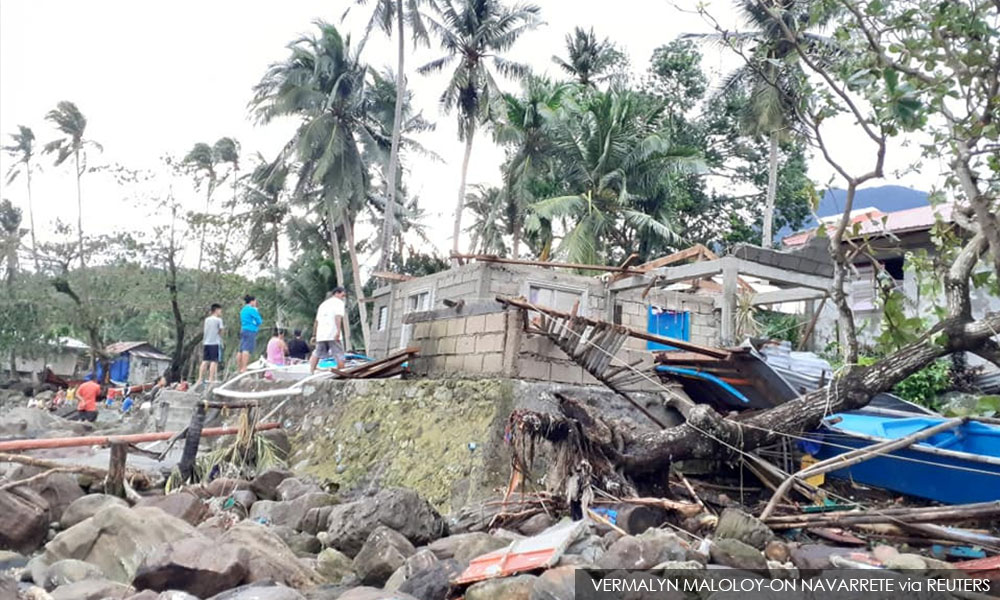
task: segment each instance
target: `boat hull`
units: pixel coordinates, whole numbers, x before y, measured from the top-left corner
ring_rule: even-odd
[[[979,423],[967,423],[954,432],[946,432],[930,438],[927,442],[902,449],[829,473],[830,477],[851,480],[855,482],[944,503],[955,504],[1000,500],[1000,428],[986,426]],[[844,422],[835,426],[824,426],[819,433],[821,444],[815,454],[817,458],[825,460],[857,448],[869,447],[878,441],[902,436],[872,436],[874,420],[884,418],[856,415],[838,415],[845,418]],[[891,434],[892,424],[902,424],[916,419],[883,419]],[[967,452],[960,449],[972,449],[976,452]],[[921,419],[929,423],[933,419]]]

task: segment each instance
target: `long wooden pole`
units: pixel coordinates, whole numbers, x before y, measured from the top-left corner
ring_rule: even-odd
[[[611,272],[634,275],[646,275],[646,271],[634,268],[620,266],[542,261],[526,259],[510,259],[491,255],[475,254],[464,254],[452,253],[452,258],[466,260],[476,260],[480,262],[489,262],[503,264],[557,268],[564,268],[580,270]]]
[[[177,432],[155,432],[151,433],[111,436],[92,436],[60,438],[13,440],[0,442],[0,452],[5,452],[44,449],[97,446],[105,446],[115,444],[131,444],[170,439]],[[209,437],[238,434],[239,429],[232,427],[216,427],[202,430],[201,437]],[[265,431],[281,428],[281,423],[264,423],[255,427],[255,431]]]
[[[963,417],[947,420],[937,425],[897,439],[887,440],[877,444],[848,452],[814,464],[795,473],[781,484],[762,512],[759,518],[764,521],[769,517],[788,489],[798,479],[802,479],[847,467],[893,451],[910,446],[919,441],[923,440],[943,431],[953,429],[965,423],[967,419]]]

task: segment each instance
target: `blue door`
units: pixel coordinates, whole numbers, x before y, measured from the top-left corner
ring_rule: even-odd
[[[690,341],[690,313],[685,311],[674,311],[651,305],[648,308],[648,324],[647,331],[654,334],[686,341]],[[656,342],[647,341],[647,349],[652,351],[677,350],[677,348]]]

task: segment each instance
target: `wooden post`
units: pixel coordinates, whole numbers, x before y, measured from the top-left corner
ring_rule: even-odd
[[[725,258],[723,268],[723,291],[721,313],[721,341],[723,346],[728,346],[737,343],[735,339],[735,331],[737,300],[738,273],[735,265],[731,259]]]
[[[121,497],[125,497],[125,476],[128,451],[127,445],[123,443],[112,443],[110,447],[110,460],[108,473],[105,482],[105,494]]]

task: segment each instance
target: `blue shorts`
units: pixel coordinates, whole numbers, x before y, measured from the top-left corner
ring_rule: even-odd
[[[258,331],[251,331],[241,330],[239,351],[242,352],[253,353],[255,348],[255,341]]]

